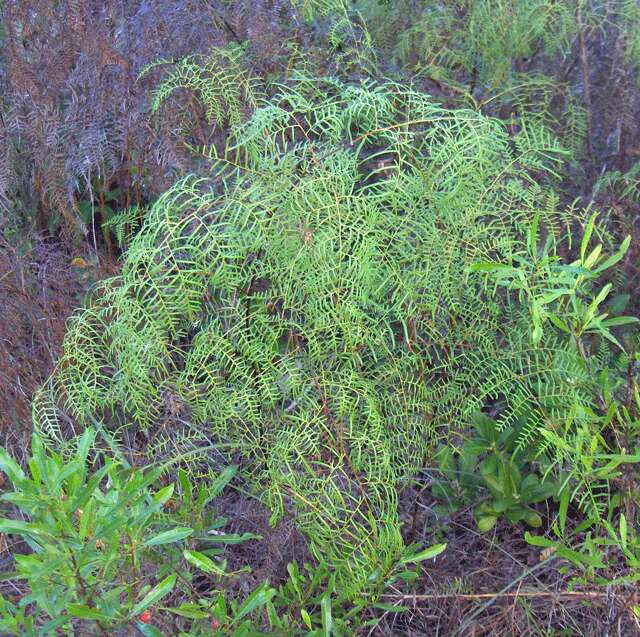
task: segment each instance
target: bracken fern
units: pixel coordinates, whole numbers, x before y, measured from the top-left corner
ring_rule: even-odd
[[[548,338],[535,348],[530,342],[527,311],[502,299],[470,265],[481,260],[508,260],[522,251],[523,232],[536,212],[550,233],[562,233],[570,215],[559,212],[550,183],[565,153],[555,138],[534,121],[512,136],[504,124],[470,110],[449,111],[426,96],[394,83],[349,85],[332,78],[317,81],[301,75],[260,106],[247,122],[234,124],[225,149],[200,148],[201,155],[213,163],[210,178],[185,177],[155,202],[125,253],[121,274],[95,290],[93,303],[70,321],[63,358],[44,395],[59,406],[35,409],[36,426],[58,440],[65,426],[54,420],[61,412],[79,423],[97,422],[116,432],[132,422],[154,437],[149,451],[210,440],[242,459],[246,478],[270,506],[274,520],[290,511],[316,555],[336,569],[338,579],[357,593],[368,581],[382,580],[403,549],[396,493],[425,463],[435,438],[463,431],[472,412],[488,403],[504,402],[503,421],[533,413],[527,436],[536,437],[536,414],[567,411],[580,397],[580,370],[567,347]],[[189,427],[156,429],[169,395],[180,397]]]

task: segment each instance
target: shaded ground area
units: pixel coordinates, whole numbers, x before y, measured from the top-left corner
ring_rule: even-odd
[[[409,608],[403,613],[386,612],[384,621],[374,634],[383,636],[432,637],[629,637],[640,634],[640,625],[632,610],[640,602],[640,593],[634,585],[610,587],[589,587],[580,584],[580,572],[566,561],[558,558],[549,550],[529,545],[523,538],[525,527],[501,521],[490,533],[479,533],[469,509],[448,517],[438,519],[431,506],[435,504],[427,493],[410,489],[402,496],[406,506],[405,523],[407,539],[432,544],[438,541],[447,541],[447,549],[434,561],[427,562],[417,585],[408,593],[391,587],[380,601]],[[618,564],[611,563],[607,576],[612,580],[624,573]],[[535,534],[544,535],[544,529],[530,530]]]

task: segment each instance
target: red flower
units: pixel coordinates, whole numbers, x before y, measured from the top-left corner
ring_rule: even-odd
[[[214,618],[211,622],[211,627],[213,631],[217,630],[220,626],[220,622],[218,619]]]
[[[152,617],[150,612],[149,611],[145,611],[138,617],[139,621],[145,624],[147,624],[151,622]]]

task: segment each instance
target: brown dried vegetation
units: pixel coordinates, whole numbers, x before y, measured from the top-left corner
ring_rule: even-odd
[[[60,245],[34,238],[28,251],[20,254],[6,243],[0,251],[0,387],[0,426],[5,442],[15,449],[26,449],[31,432],[23,426],[30,421],[31,401],[33,393],[46,379],[59,355],[66,319],[78,304],[83,287],[81,270],[70,265],[71,257]]]

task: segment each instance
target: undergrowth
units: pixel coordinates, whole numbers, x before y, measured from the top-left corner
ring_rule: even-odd
[[[133,425],[152,437],[146,453],[193,457],[207,440],[219,445],[229,458],[240,457],[249,482],[271,507],[274,521],[288,511],[308,538],[314,556],[336,570],[337,581],[357,594],[385,577],[404,551],[397,510],[397,492],[428,460],[435,443],[463,434],[474,412],[485,407],[499,412],[499,427],[521,423],[515,446],[537,448],[551,470],[579,461],[551,438],[556,423],[565,428],[565,438],[588,436],[599,397],[590,374],[594,354],[581,338],[591,332],[620,346],[608,329],[627,320],[591,322],[607,294],[592,288],[598,274],[623,256],[625,248],[605,262],[599,247],[572,266],[562,265],[555,251],[581,216],[578,210],[560,210],[552,187],[565,151],[548,131],[524,120],[514,136],[498,121],[470,111],[444,110],[423,95],[396,84],[350,86],[334,79],[316,81],[301,76],[255,112],[246,124],[235,127],[223,154],[209,147],[213,177],[183,179],[156,201],[126,251],[121,275],[100,285],[93,304],[71,320],[58,370],[36,405],[33,424],[53,441],[62,443],[67,427],[61,413],[85,425],[98,421],[122,438]],[[500,293],[483,273],[497,268],[502,282],[511,270],[500,262],[511,263],[520,298]],[[584,323],[568,328],[559,311],[565,298],[588,311]],[[577,493],[594,489],[569,468]]]
[[[160,628],[190,634],[348,635],[376,629],[381,615],[402,611],[380,600],[393,583],[394,593],[417,580],[412,566],[444,551],[444,537],[430,526],[421,538],[430,548],[413,544],[401,498],[417,487],[444,519],[469,509],[480,533],[526,524],[526,541],[548,559],[572,564],[572,585],[626,587],[639,580],[637,464],[640,460],[639,341],[633,294],[634,214],[640,210],[639,166],[634,149],[640,29],[636,2],[332,0],[194,3],[189,19],[169,0],[151,17],[142,3],[114,4],[102,15],[93,5],[44,1],[3,6],[0,199],[3,238],[11,240],[30,225],[121,254],[119,273],[93,286],[88,303],[69,320],[59,362],[33,400],[31,478],[5,453],[0,462],[12,485],[2,532],[22,538],[30,550],[16,555],[17,575],[31,591],[17,603],[2,599],[2,629],[36,635],[136,630],[157,637],[150,610],[169,594],[176,604],[161,610],[175,619]],[[219,533],[212,502],[237,469],[237,487],[269,508],[271,524],[289,518],[307,541],[314,564],[289,564],[286,578],[237,593],[219,548],[200,551],[210,532],[224,545],[257,539]],[[47,26],[61,37],[51,53],[34,35]],[[181,500],[162,510],[177,479]],[[124,554],[113,521],[127,529]],[[131,34],[145,32],[150,42],[132,45]],[[630,596],[624,609],[638,618],[640,610]],[[85,33],[95,32],[96,46],[87,50]],[[44,564],[59,549],[62,562]]]

